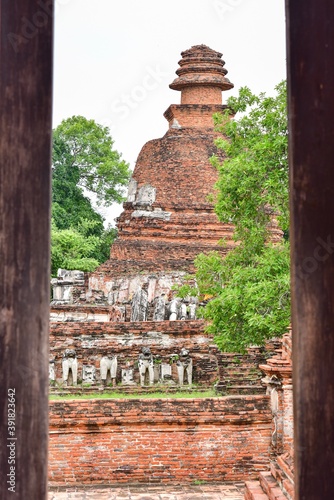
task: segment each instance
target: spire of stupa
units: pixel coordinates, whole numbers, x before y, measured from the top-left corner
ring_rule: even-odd
[[[181,53],[182,58],[179,62],[179,68],[175,73],[179,76],[170,85],[170,89],[181,91],[181,104],[222,104],[222,99],[221,92],[233,88],[234,85],[226,77],[227,71],[225,67],[225,61],[222,60],[222,53],[213,50],[204,44],[194,46],[187,50]]]

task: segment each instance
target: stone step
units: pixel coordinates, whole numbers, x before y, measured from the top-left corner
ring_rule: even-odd
[[[264,492],[261,486],[259,481],[246,481],[245,483],[245,487],[244,500],[269,500],[269,498]]]
[[[293,471],[291,469],[292,464],[287,462],[284,455],[281,455],[277,457],[277,464],[280,469],[281,470],[282,470],[289,480],[293,483],[294,479],[293,475]]]
[[[280,487],[286,495],[289,500],[294,500],[294,483],[293,472],[290,465],[284,460],[284,456],[278,456],[277,459],[277,463],[271,463],[271,473],[278,483]]]
[[[221,359],[221,364],[225,367],[231,366],[236,367],[240,367],[249,365],[254,367],[254,363],[258,360],[261,364],[262,363],[266,362],[266,358],[262,357],[264,356],[259,356],[255,357],[255,356],[244,355],[244,357],[239,358],[231,357],[227,357],[224,355]]]
[[[228,389],[233,388],[239,389],[245,388],[246,390],[249,389],[255,389],[256,391],[260,390],[260,393],[265,393],[265,389],[258,381],[240,380],[236,380],[232,381],[226,380],[228,381],[224,381],[221,385]]]
[[[260,369],[255,369],[254,371],[254,366],[250,365],[243,368],[235,367],[225,368],[222,372],[222,376],[230,375],[239,374],[246,376],[255,376],[259,377],[262,376],[263,378],[263,371],[262,373]]]
[[[287,498],[283,493],[276,480],[272,475],[271,472],[260,472],[259,477],[260,484],[263,490],[269,499],[270,500],[287,500]]]
[[[241,371],[235,370],[225,370],[220,372],[220,377],[221,381],[223,381],[227,379],[241,378],[248,379],[256,379],[261,380],[263,377],[263,373],[259,372],[260,373],[256,373],[250,370]]]
[[[244,365],[242,366],[236,365],[224,367],[223,375],[224,374],[245,374],[258,375],[258,376],[262,374],[261,370],[254,367],[254,365],[250,364],[248,365]]]
[[[245,389],[252,388],[259,389],[262,394],[262,392],[264,393],[265,392],[264,387],[260,384],[258,380],[253,381],[251,380],[245,380],[237,379],[235,380],[224,380],[222,384],[220,385],[222,385],[228,389],[231,388],[247,388]]]
[[[220,384],[215,388],[219,392],[223,392],[231,395],[250,394],[264,394],[266,390],[263,386],[257,385],[235,385],[229,386],[222,384],[221,386]]]
[[[225,374],[227,375],[223,377],[223,381],[227,384],[231,383],[233,384],[234,382],[238,383],[242,382],[241,386],[242,385],[250,385],[255,382],[261,380],[260,377],[256,376],[248,376],[244,374],[240,374],[238,375],[234,374],[230,376],[228,375],[230,374]]]

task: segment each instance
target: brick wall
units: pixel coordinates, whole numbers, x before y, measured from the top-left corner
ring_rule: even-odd
[[[269,453],[271,429],[271,414],[266,396],[246,396],[206,399],[182,399],[92,400],[50,401],[49,479],[52,485],[70,484],[159,482],[190,482],[195,480],[234,481],[256,476],[259,470],[265,470],[269,462]]]

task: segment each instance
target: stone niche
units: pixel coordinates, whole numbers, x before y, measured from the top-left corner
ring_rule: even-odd
[[[94,365],[83,365],[82,368],[82,383],[85,384],[95,384],[96,380],[96,369]]]
[[[139,188],[138,192],[137,192],[134,204],[136,206],[143,207],[147,207],[152,206],[156,199],[156,188],[150,185],[151,184],[147,184]]]

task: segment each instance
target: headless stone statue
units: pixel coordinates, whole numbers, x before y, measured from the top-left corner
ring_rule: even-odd
[[[153,316],[154,321],[164,321],[165,319],[165,296],[163,295],[161,296],[156,298],[156,300],[154,312],[154,318]]]
[[[150,348],[146,347],[143,347],[142,350],[141,355],[140,353],[138,363],[140,378],[140,382],[141,386],[145,386],[145,379],[146,373],[148,370],[149,380],[149,384],[152,385],[154,384],[154,368],[153,357],[151,353]]]
[[[51,385],[54,385],[56,379],[55,372],[55,358],[53,358],[49,360],[49,381]]]
[[[182,303],[180,307],[180,319],[182,320],[186,320],[187,318],[187,305],[184,303]]]
[[[74,349],[66,349],[64,353],[63,354],[62,366],[63,374],[63,384],[66,386],[68,383],[69,371],[72,370],[73,386],[77,386],[77,373],[78,365],[77,361],[76,352]]]
[[[180,352],[178,361],[177,362],[177,368],[179,381],[179,385],[183,386],[184,384],[184,375],[186,371],[189,386],[192,385],[192,360],[189,355],[189,351],[187,349],[183,348],[182,348]]]
[[[169,319],[170,321],[174,321],[178,319],[179,309],[179,299],[175,298],[170,302],[170,314]]]
[[[197,308],[196,302],[194,298],[191,298],[189,306],[189,319],[191,320],[195,320],[196,318],[196,306]]]
[[[107,356],[103,356],[100,361],[100,374],[102,383],[105,385],[106,383],[108,372],[109,371],[113,386],[117,385],[116,384],[117,364],[117,356],[113,356],[109,357]]]
[[[146,284],[141,288],[139,287],[134,295],[132,300],[131,321],[146,321],[147,317],[148,303],[148,296],[147,289],[148,285]]]

